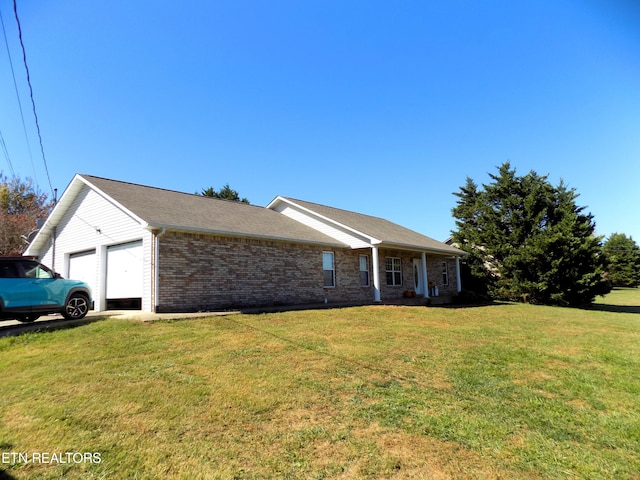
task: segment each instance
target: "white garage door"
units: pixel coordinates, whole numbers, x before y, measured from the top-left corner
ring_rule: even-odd
[[[107,252],[106,296],[107,300],[114,299],[141,299],[143,292],[143,258],[142,241],[137,241],[108,247]]]
[[[89,251],[71,254],[69,258],[69,273],[68,277],[71,279],[84,281],[91,287],[94,298],[96,294],[95,286],[96,282],[96,257],[95,250]]]

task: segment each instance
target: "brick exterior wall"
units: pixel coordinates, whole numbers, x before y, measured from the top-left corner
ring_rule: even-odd
[[[167,232],[160,240],[160,260],[159,298],[156,302],[158,311],[204,311],[259,306],[290,305],[327,302],[367,302],[373,298],[371,287],[359,288],[358,255],[349,250],[325,248],[319,246],[254,239],[183,233]],[[335,260],[336,284],[335,288],[323,288],[322,251],[333,251]]]
[[[160,238],[159,279],[159,295],[155,302],[158,312],[202,311],[241,308],[245,307],[347,302],[355,304],[373,302],[373,280],[371,250],[353,250],[265,240],[186,233],[168,232]],[[380,249],[379,256],[382,301],[401,298],[405,290],[414,289],[412,258],[420,258],[415,253]],[[427,255],[428,279],[438,282],[441,294],[447,291],[455,292],[455,263],[449,259],[449,287],[442,286],[442,257]],[[403,281],[401,286],[386,286],[385,260],[387,256],[401,257]],[[326,250],[334,253],[336,286],[329,288],[323,286],[322,254]],[[361,255],[367,255],[369,266],[369,286],[361,286],[359,264]]]

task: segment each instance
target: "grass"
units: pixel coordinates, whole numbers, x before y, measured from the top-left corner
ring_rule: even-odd
[[[593,310],[580,310],[512,304],[468,308],[368,307],[225,317],[146,324],[111,319],[76,328],[0,339],[2,394],[0,401],[0,449],[6,454],[13,452],[98,452],[100,463],[7,461],[0,464],[6,478],[138,479],[377,478],[616,478],[640,478],[640,315],[613,307],[640,307],[640,290],[614,291]]]

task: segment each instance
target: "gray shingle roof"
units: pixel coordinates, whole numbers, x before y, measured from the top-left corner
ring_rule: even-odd
[[[266,208],[243,203],[211,198],[196,194],[189,194],[86,175],[79,176],[110,197],[143,221],[153,227],[166,227],[176,229],[266,238],[327,245],[344,246],[343,244],[328,236],[276,212]]]
[[[456,255],[465,254],[461,250],[392,222],[385,219],[336,208],[296,199],[282,197],[289,201],[355,230],[372,238],[379,240],[385,245],[421,249]]]

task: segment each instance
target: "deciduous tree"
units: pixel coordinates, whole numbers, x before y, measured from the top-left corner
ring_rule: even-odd
[[[38,220],[44,220],[48,215],[53,205],[48,200],[46,194],[39,192],[30,179],[22,180],[18,177],[8,178],[0,173],[0,255],[20,255],[27,246],[30,234],[35,231]]]

